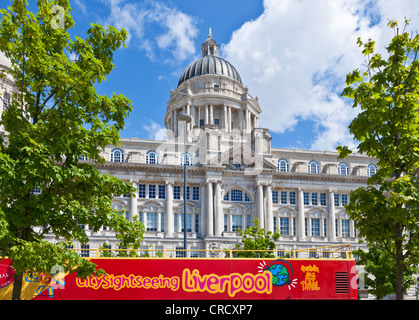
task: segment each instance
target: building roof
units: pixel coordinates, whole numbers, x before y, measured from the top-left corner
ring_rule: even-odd
[[[223,76],[228,77],[239,82],[239,83],[243,84],[240,75],[232,64],[226,60],[218,56],[218,46],[213,38],[212,40],[211,29],[207,40],[203,43],[201,47],[202,53],[202,57],[196,60],[189,65],[184,71],[179,79],[178,86],[184,82],[194,77],[205,75],[219,75]]]

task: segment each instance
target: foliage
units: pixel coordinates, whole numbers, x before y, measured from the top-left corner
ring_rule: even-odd
[[[367,59],[366,63],[367,69],[363,74],[357,69],[347,75],[345,88],[342,95],[353,100],[353,108],[360,108],[360,112],[349,126],[350,131],[359,143],[358,151],[378,160],[379,169],[376,174],[368,180],[368,187],[358,189],[352,192],[350,201],[346,208],[351,218],[355,220],[356,227],[367,242],[379,244],[393,258],[396,269],[396,299],[403,299],[403,274],[419,262],[419,185],[418,181],[419,159],[419,119],[418,115],[419,103],[419,62],[417,58],[419,49],[419,35],[409,34],[406,30],[408,23],[406,19],[404,28],[401,33],[397,21],[390,22],[388,26],[394,30],[394,37],[386,48],[389,56],[385,59],[375,51],[375,43],[371,40],[365,43],[358,39],[358,43]],[[352,152],[346,147],[338,147],[340,158],[344,158]]]
[[[71,39],[68,30],[74,25],[68,0],[39,0],[37,13],[28,12],[26,0],[15,0],[9,8],[0,10],[0,49],[12,63],[10,70],[2,71],[2,77],[13,78],[15,87],[9,107],[3,112],[0,125],[4,126],[6,134],[0,137],[0,251],[12,259],[16,275],[13,297],[18,300],[20,292],[19,276],[24,272],[49,272],[52,265],[58,264],[82,277],[99,272],[94,264],[79,257],[75,252],[66,251],[63,244],[53,244],[44,240],[47,234],[53,233],[59,241],[87,243],[89,238],[79,224],[86,224],[95,233],[105,225],[119,234],[121,245],[127,247],[138,247],[145,228],[137,221],[129,222],[111,207],[113,194],[131,194],[134,190],[132,186],[108,174],[101,174],[97,167],[106,162],[101,153],[105,146],[119,144],[119,130],[124,129],[124,119],[132,108],[130,100],[122,95],[113,94],[111,98],[97,94],[95,86],[104,81],[113,68],[113,54],[127,39],[127,31],[92,24],[85,39],[78,37]],[[61,23],[57,23],[56,8],[62,13]],[[79,161],[82,156],[88,157],[89,161]]]
[[[276,250],[275,240],[276,242],[280,236],[280,233],[276,232],[266,232],[266,229],[260,228],[259,221],[256,217],[253,221],[253,225],[244,230],[240,230],[239,232],[242,237],[242,245],[237,244],[236,247],[238,248],[242,248],[242,251],[236,251],[239,257],[251,258],[252,257],[269,258],[276,257],[273,253],[265,251],[267,250]]]
[[[396,270],[393,258],[387,251],[378,244],[369,243],[367,252],[361,249],[352,252],[361,258],[357,261],[357,265],[363,265],[365,270],[364,281],[365,286],[369,288],[368,292],[376,297],[377,300],[380,300],[387,296],[396,292],[395,282],[396,278]],[[412,268],[406,271],[404,275],[404,288],[407,290],[414,282],[412,278],[413,274],[416,270]]]

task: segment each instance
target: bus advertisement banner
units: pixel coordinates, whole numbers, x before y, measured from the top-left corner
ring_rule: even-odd
[[[22,288],[22,299],[50,300],[214,300],[241,299],[245,300],[306,299],[357,299],[356,269],[354,260],[290,259],[205,259],[125,258],[99,258],[90,260],[107,273],[98,277],[77,278],[75,274],[66,274],[58,267],[50,273],[40,273],[30,276],[24,276]],[[5,259],[0,262],[0,299],[11,299],[14,270],[10,260]]]

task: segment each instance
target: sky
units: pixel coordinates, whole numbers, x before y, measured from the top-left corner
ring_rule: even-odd
[[[388,21],[396,19],[402,24],[405,18],[411,19],[409,29],[419,32],[419,1],[415,0],[216,0],[208,1],[186,0],[70,0],[75,27],[71,30],[71,35],[84,38],[91,22],[127,29],[129,37],[125,48],[118,49],[114,57],[115,68],[104,83],[97,86],[98,93],[109,95],[113,93],[122,94],[132,100],[133,110],[126,120],[126,126],[120,137],[128,138],[132,137],[148,139],[160,138],[164,129],[163,121],[171,89],[176,89],[179,78],[185,68],[201,56],[201,44],[207,39],[210,27],[214,38],[220,46],[220,56],[234,65],[252,96],[258,97],[261,111],[259,127],[269,128],[272,136],[272,147],[326,151],[336,151],[337,145],[346,145],[354,149],[356,145],[347,127],[359,110],[353,109],[349,100],[341,97],[346,75],[356,68],[363,70],[364,59],[356,42],[358,37],[365,41],[370,38],[376,41],[376,49],[386,57],[385,47],[393,36],[393,31],[387,27]]]

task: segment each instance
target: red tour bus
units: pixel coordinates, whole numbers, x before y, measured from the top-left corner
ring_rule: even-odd
[[[58,266],[48,274],[40,273],[35,276],[24,276],[21,299],[46,300],[216,300],[278,300],[282,299],[299,300],[327,299],[340,300],[357,299],[357,281],[356,267],[349,245],[341,245],[292,251],[277,258],[238,258],[233,250],[219,252],[224,258],[199,258],[191,257],[187,258],[169,257],[177,253],[164,250],[156,254],[151,250],[142,257],[129,258],[111,257],[102,257],[112,255],[116,249],[104,255],[103,249],[94,250],[97,257],[88,258],[107,273],[99,277],[77,278],[75,274],[63,274]],[[0,261],[0,299],[10,299],[13,287],[13,268],[12,261],[4,259]],[[194,251],[186,252],[194,257],[198,253],[210,255],[215,251]],[[280,251],[275,251],[275,257]]]

